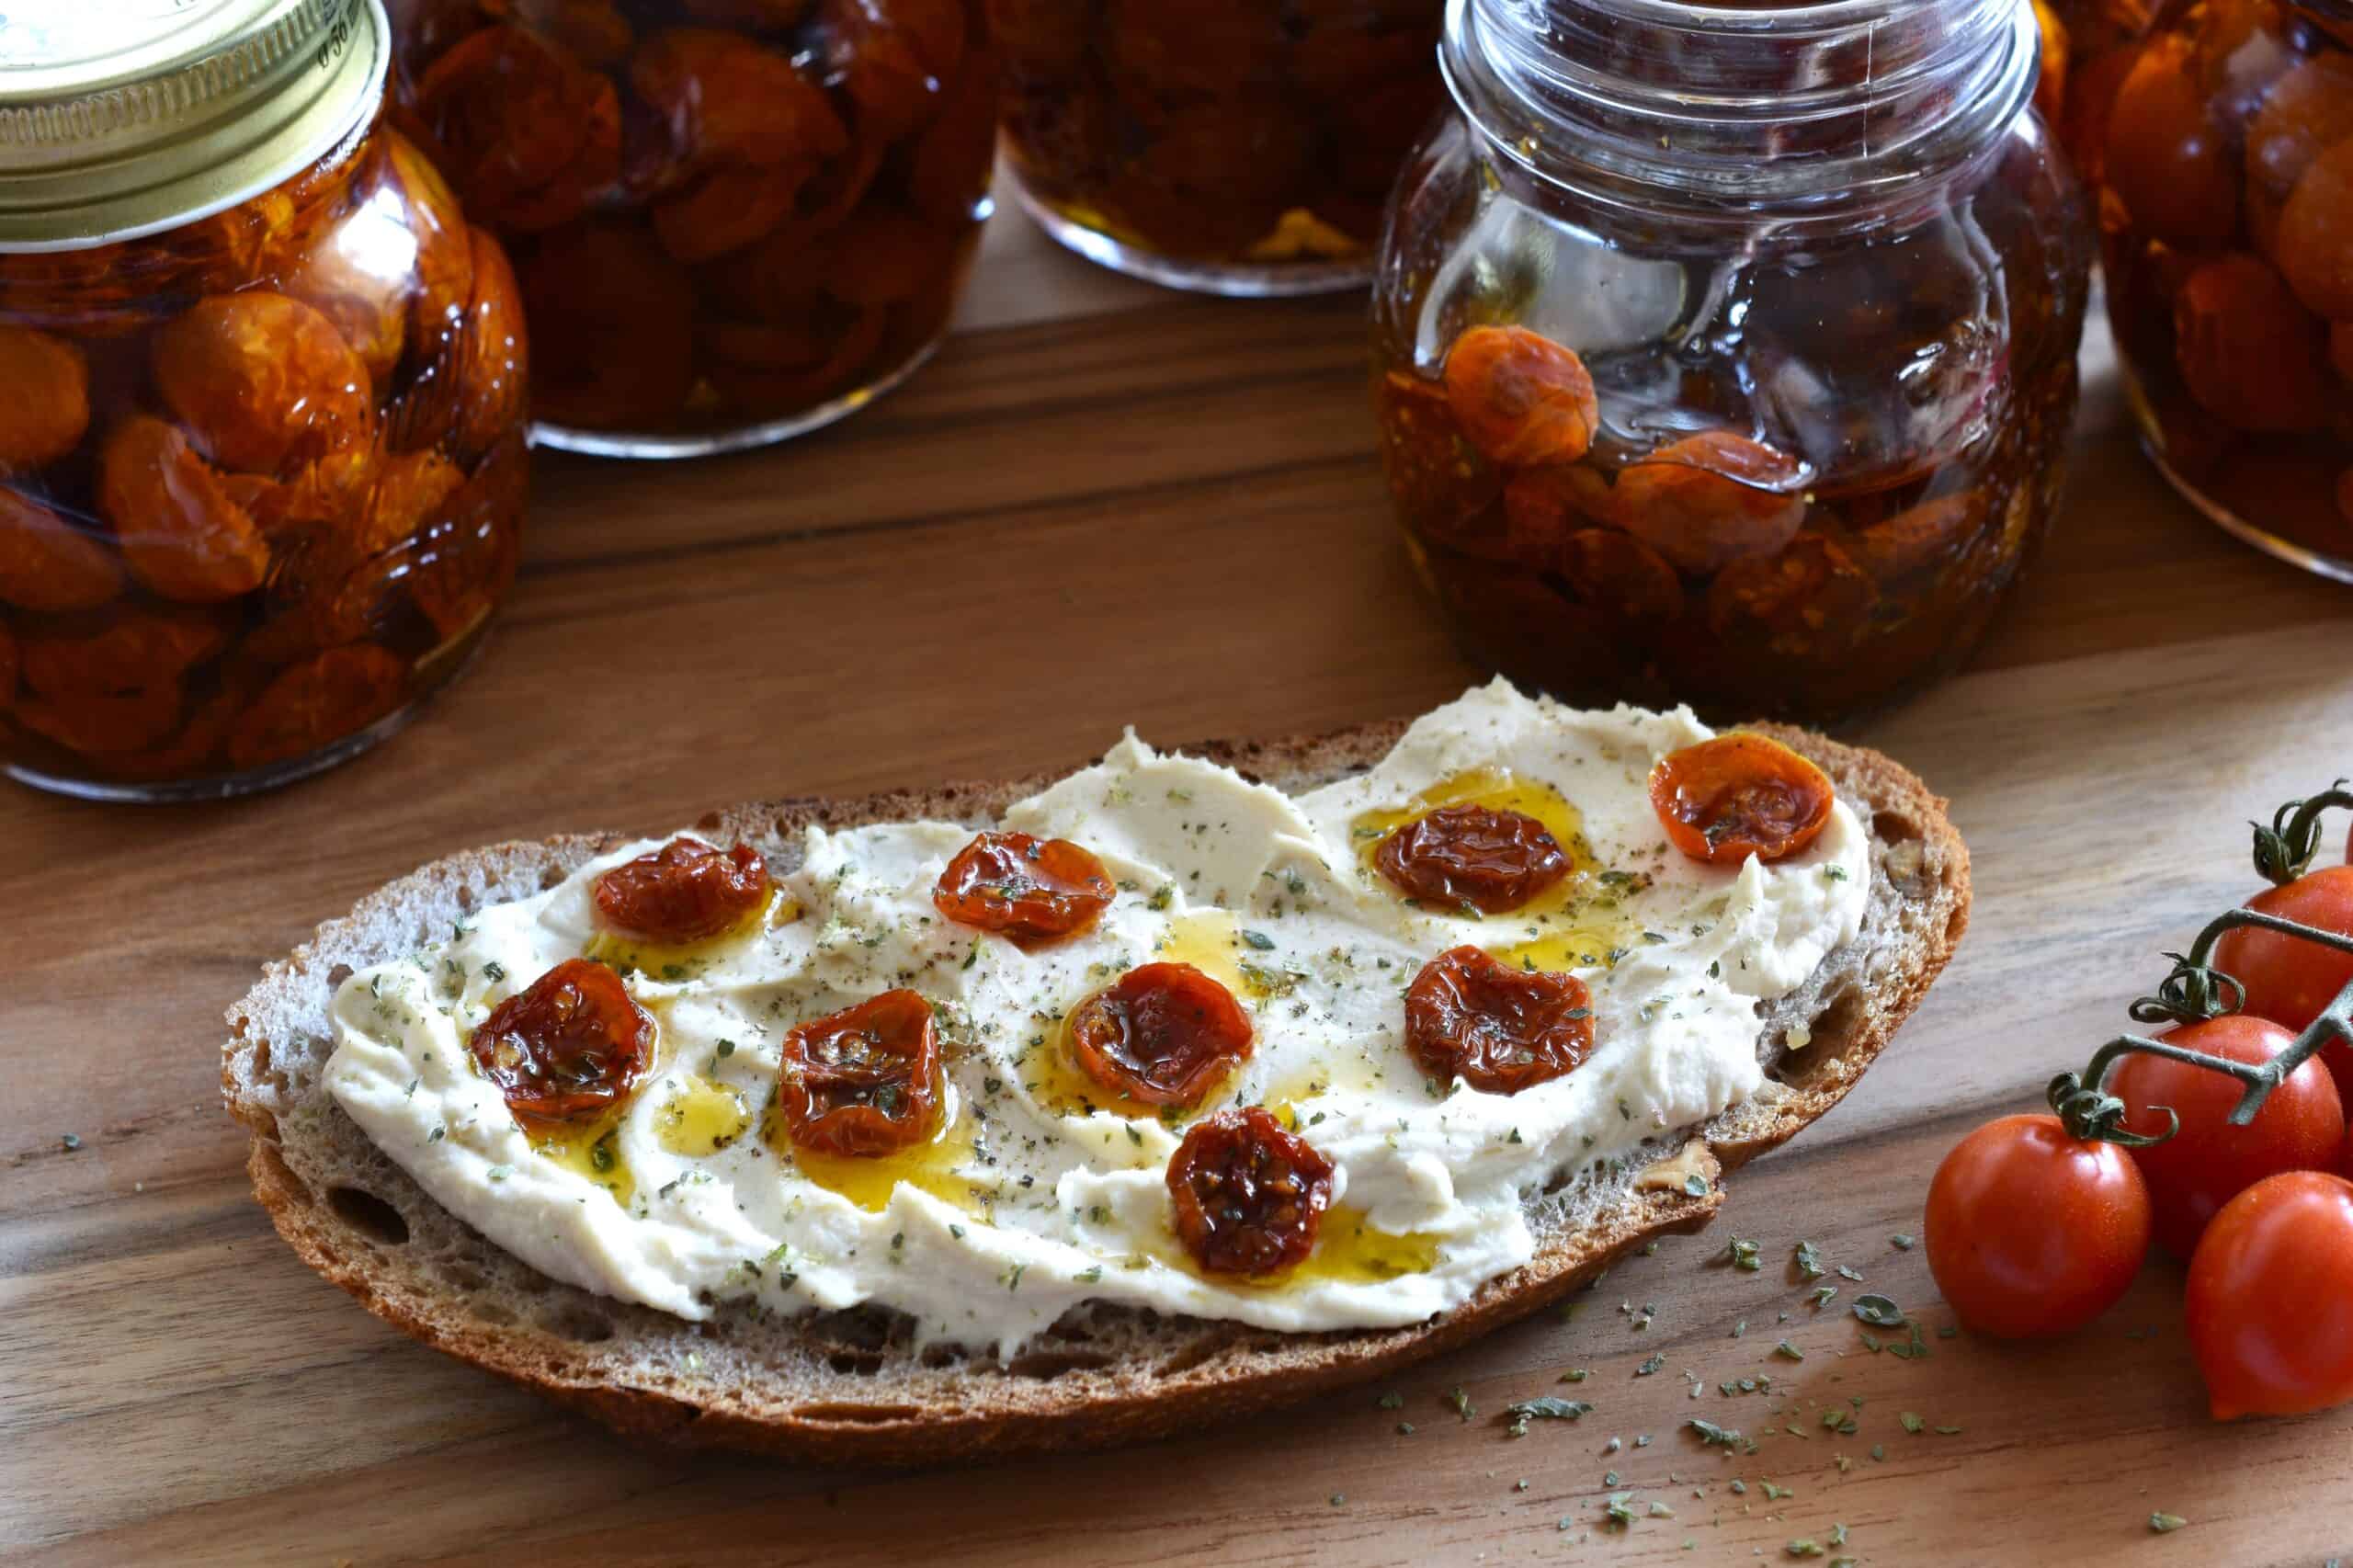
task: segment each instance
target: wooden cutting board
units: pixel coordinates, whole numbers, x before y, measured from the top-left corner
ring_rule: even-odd
[[[1784,1152],[1736,1176],[1718,1228],[1620,1267],[1564,1322],[1549,1313],[1392,1381],[1156,1448],[922,1475],[846,1473],[634,1449],[397,1335],[294,1261],[250,1199],[216,1081],[222,1007],[314,923],[413,865],[461,846],[573,827],[662,831],[713,804],[771,792],[852,791],[1080,761],[1131,723],[1158,742],[1327,728],[1429,707],[1472,680],[1424,609],[1387,517],[1362,386],[1361,301],[1242,304],[1158,294],[1062,256],[1014,213],[997,222],[961,333],[913,384],[842,427],[781,449],[679,467],[542,459],[524,575],[485,658],[413,729],[374,755],[286,793],[211,807],[133,811],[0,792],[0,1560],[102,1563],[901,1563],[916,1555],[973,1561],[1749,1563],[1807,1539],[1862,1563],[2313,1563],[2353,1548],[2343,1460],[2353,1415],[2213,1426],[2185,1347],[2176,1265],[2154,1262],[2124,1305],[2072,1343],[2031,1351],[1930,1334],[1927,1360],[1867,1354],[1844,1303],[1867,1288],[1944,1325],[1915,1234],[1928,1172],[1961,1131],[2081,1062],[2206,916],[2250,892],[2245,820],[2353,769],[2352,596],[2241,549],[2171,497],[2131,449],[2104,333],[2094,332],[2071,501],[2041,569],[1969,675],[1860,733],[1948,792],[1977,858],[1976,924],[1946,980],[1852,1099]],[[1510,1437],[1495,1414],[1574,1369],[1593,1414]],[[1788,1262],[1801,1237],[1866,1278],[1818,1314]],[[1682,1429],[1696,1415],[1763,1437],[1759,1454],[1727,1459]],[[1733,1234],[1758,1241],[1767,1267],[1742,1274],[1716,1261]],[[1604,1523],[1610,1492],[1631,1493],[1637,1523]],[[1772,1395],[1719,1392],[1767,1373]],[[2190,1521],[2156,1540],[2153,1510]]]

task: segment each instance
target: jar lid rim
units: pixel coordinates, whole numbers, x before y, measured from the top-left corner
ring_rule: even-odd
[[[123,6],[79,0],[42,0],[0,17],[0,252],[82,249],[167,230],[223,210],[291,177],[343,143],[380,104],[390,62],[390,28],[380,0],[133,0]]]

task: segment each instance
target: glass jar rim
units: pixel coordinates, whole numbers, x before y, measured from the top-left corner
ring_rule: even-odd
[[[1477,133],[1522,174],[1617,205],[1669,207],[1688,217],[1802,216],[1872,203],[1970,163],[2029,109],[2040,66],[2040,25],[2029,0],[1814,0],[1768,7],[1656,0],[1449,0],[1439,65],[1450,97]],[[1696,80],[1688,53],[1643,62],[1639,42],[1645,28],[1666,40],[1720,41],[1739,71]],[[1868,67],[1857,81],[1841,81],[1828,67],[1859,43]],[[1882,74],[1874,52],[1882,36],[1904,45]],[[1775,71],[1785,80],[1743,80]]]

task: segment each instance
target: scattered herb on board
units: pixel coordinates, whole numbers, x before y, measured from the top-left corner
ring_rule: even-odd
[[[2170,1533],[2184,1527],[2188,1521],[2181,1516],[2164,1512],[2153,1512],[2149,1517],[2148,1524],[2151,1531],[2158,1534]]]
[[[1395,1391],[1391,1391],[1381,1394],[1377,1401],[1378,1407],[1384,1410],[1394,1410],[1402,1408],[1404,1403],[1403,1394]]]
[[[1760,1480],[1760,1485],[1768,1501],[1776,1501],[1794,1496],[1794,1488],[1779,1486],[1768,1480]]]
[[[61,1143],[63,1150],[69,1153],[78,1151],[83,1145],[83,1141],[76,1133],[66,1132],[61,1135]]]
[[[1637,1377],[1644,1377],[1654,1374],[1662,1369],[1665,1362],[1665,1356],[1662,1353],[1651,1357],[1638,1366],[1633,1375]]]
[[[1793,1361],[1802,1361],[1805,1358],[1804,1352],[1785,1338],[1778,1343],[1773,1354]]]
[[[1901,1308],[1891,1298],[1877,1294],[1864,1294],[1855,1301],[1851,1311],[1858,1319],[1875,1327],[1891,1328],[1904,1326],[1907,1321]]]
[[[1730,1449],[1743,1442],[1743,1434],[1738,1430],[1725,1427],[1704,1419],[1693,1418],[1685,1424],[1697,1434],[1704,1446],[1717,1446]]]
[[[1915,1238],[1911,1234],[1899,1233],[1890,1236],[1891,1244],[1900,1251],[1909,1251],[1915,1245]]]
[[[1915,1412],[1905,1411],[1900,1413],[1899,1419],[1903,1426],[1909,1433],[1917,1434],[1925,1431],[1926,1424],[1924,1418]]]
[[[1622,1527],[1630,1527],[1635,1517],[1631,1506],[1631,1494],[1620,1492],[1609,1494],[1605,1505],[1606,1511],[1610,1521]]]
[[[1731,1240],[1727,1251],[1730,1262],[1734,1268],[1752,1273],[1761,1268],[1758,1242],[1735,1237]]]
[[[1932,1353],[1922,1334],[1919,1324],[1915,1322],[1908,1324],[1908,1340],[1903,1344],[1891,1343],[1886,1346],[1887,1352],[1901,1358],[1916,1360],[1928,1358]]]
[[[1518,1403],[1506,1407],[1505,1415],[1508,1419],[1508,1436],[1515,1438],[1524,1437],[1532,1419],[1575,1421],[1595,1408],[1586,1402],[1562,1399],[1556,1396],[1546,1395]]]
[[[1557,1381],[1563,1382],[1580,1383],[1587,1380],[1590,1372],[1587,1369],[1579,1368],[1569,1369],[1562,1373]]]
[[[1819,1278],[1826,1271],[1819,1251],[1810,1240],[1800,1240],[1794,1250],[1794,1262],[1802,1278],[1809,1280]]]
[[[1461,1421],[1468,1424],[1476,1415],[1476,1408],[1463,1388],[1457,1386],[1445,1396],[1443,1402],[1455,1411]]]

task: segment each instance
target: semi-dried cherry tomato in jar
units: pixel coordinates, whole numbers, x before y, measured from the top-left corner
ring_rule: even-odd
[[[462,666],[513,579],[526,491],[526,341],[513,276],[495,239],[472,226],[424,153],[381,120],[390,30],[377,0],[219,0],[202,8],[54,5],[0,15],[0,765],[19,780],[83,796],[141,800],[216,797],[282,783],[353,756],[387,733]]]
[[[1421,144],[1392,198],[1373,290],[1374,391],[1383,461],[1414,562],[1466,653],[1518,679],[1579,701],[1688,701],[1715,716],[1828,719],[1889,703],[1955,667],[1984,631],[2040,545],[2060,485],[2093,243],[2078,189],[2031,105],[2043,40],[2029,0],[1845,0],[1731,8],[1643,0],[1455,0],[1442,58],[1456,108]]]
[[[514,257],[535,340],[534,437],[548,445],[618,457],[681,458],[781,441],[844,417],[913,373],[941,340],[990,210],[998,64],[980,0],[390,0],[397,33],[395,90],[401,123],[428,149],[475,219],[499,234]]]
[[[1233,295],[1287,295],[1362,287],[1369,274],[1385,199],[1398,171],[1442,97],[1435,55],[1446,0],[988,0],[1005,64],[1004,142],[1017,196],[1052,236],[1091,260],[1167,286]]]
[[[2353,583],[2353,0],[2200,0],[2154,7],[2145,0],[2101,0],[2098,51],[2086,57],[2065,140],[2096,195],[2109,316],[2143,445],[2176,488],[2216,522],[2279,558]]]

